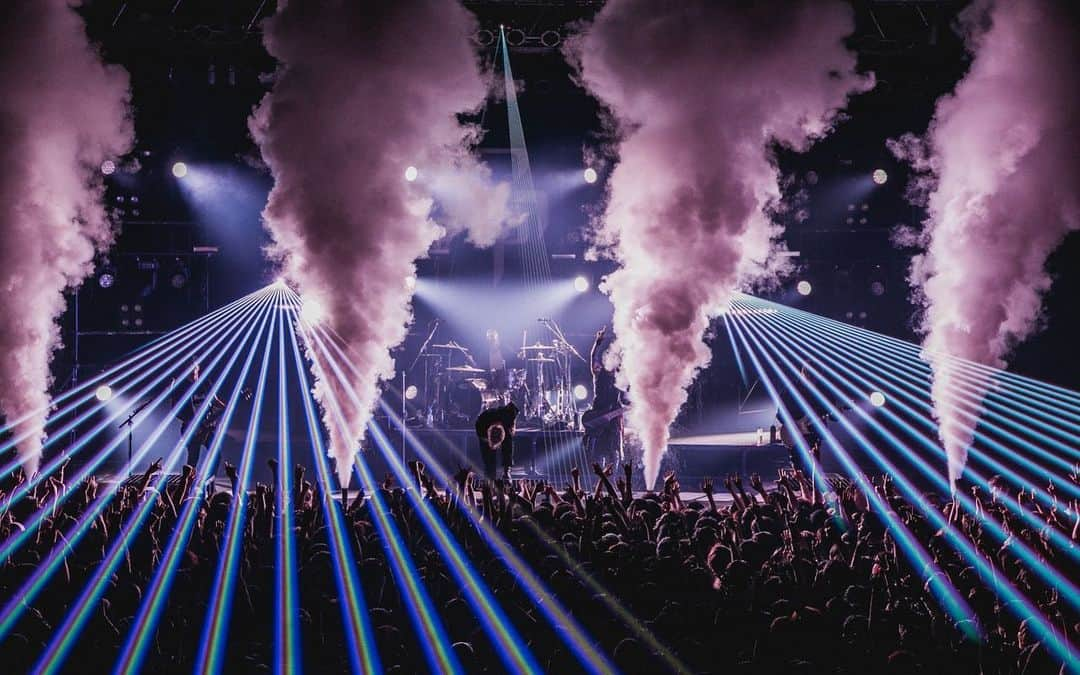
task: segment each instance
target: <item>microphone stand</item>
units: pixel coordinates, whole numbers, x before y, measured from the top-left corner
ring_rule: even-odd
[[[152,399],[145,399],[117,428],[128,427],[128,467],[129,473],[133,468],[131,465],[133,453],[133,421],[136,416],[149,405]]]

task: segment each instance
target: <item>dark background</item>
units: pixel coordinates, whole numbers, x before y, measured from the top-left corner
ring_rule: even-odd
[[[275,67],[261,45],[259,21],[275,11],[274,0],[88,0],[82,11],[107,60],[124,66],[131,75],[138,143],[133,157],[108,179],[108,198],[117,210],[123,228],[115,246],[99,263],[115,267],[117,283],[107,290],[89,278],[78,295],[80,340],[76,372],[74,309],[64,316],[65,347],[54,363],[57,390],[94,374],[139,344],[271,282],[274,274],[260,252],[266,241],[259,216],[272,182],[247,131],[246,118],[267,89],[263,77]],[[836,131],[805,154],[778,153],[791,208],[782,217],[789,249],[800,252],[797,273],[773,296],[812,312],[913,341],[914,310],[905,278],[911,252],[894,247],[889,238],[896,226],[918,224],[924,215],[903,198],[908,173],[886,151],[885,139],[926,129],[936,99],[953,88],[970,61],[952,25],[964,1],[908,2],[853,0],[858,25],[850,41],[862,69],[875,71],[878,85],[852,101]],[[493,59],[498,25],[505,23],[536,188],[542,192],[547,252],[577,256],[551,261],[554,280],[584,274],[595,283],[611,268],[609,263],[586,263],[581,259],[588,216],[602,200],[605,171],[595,186],[580,181],[585,153],[603,142],[598,105],[575,84],[557,44],[598,10],[602,2],[465,0],[481,23],[476,49],[487,64]],[[1080,339],[1074,299],[1078,294],[1078,239],[1074,233],[1047,263],[1056,280],[1045,301],[1045,327],[1013,353],[1010,370],[1074,389],[1080,387],[1080,369],[1072,348]],[[455,239],[420,263],[421,283],[479,284],[495,312],[522,284],[512,240],[498,250],[479,251]],[[714,407],[729,408],[745,394],[725,338],[715,340],[716,358],[697,384],[680,425],[688,429],[708,427]],[[587,348],[592,332],[611,315],[605,299],[594,290],[564,307],[558,318],[578,348]],[[480,118],[487,132],[480,150],[498,174],[508,173],[506,104],[492,100]],[[441,312],[419,299],[413,334],[400,351],[399,362],[410,362],[430,320]],[[200,186],[173,178],[170,168],[180,159],[214,179]],[[475,346],[482,342],[484,325],[439,336]],[[889,173],[887,185],[867,188],[869,174],[878,167]],[[799,279],[811,281],[814,293],[804,299],[790,291]],[[217,246],[216,255],[193,255],[193,246]],[[497,254],[508,262],[500,275],[494,265]],[[185,277],[179,289],[170,282],[178,271]]]

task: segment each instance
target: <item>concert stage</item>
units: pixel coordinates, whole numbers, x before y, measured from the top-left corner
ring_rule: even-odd
[[[534,428],[518,428],[515,434],[515,463],[511,473],[514,478],[542,479],[560,486],[569,482],[571,468],[578,467],[584,475],[591,475],[590,464],[582,450],[582,432],[563,430],[546,430]],[[478,437],[473,429],[445,429],[411,428],[408,432],[444,467],[453,470],[463,466],[470,466],[476,471],[482,471]],[[404,457],[406,461],[421,459],[399,429],[387,429],[383,427],[386,436],[400,457],[404,443]],[[366,451],[365,455],[376,477],[389,473],[389,468],[380,453]]]
[[[790,466],[790,455],[787,447],[779,443],[769,443],[769,434],[765,431],[760,444],[758,431],[676,437],[670,440],[664,470],[675,470],[685,486],[695,488],[702,477],[721,477],[734,472],[746,476],[757,472],[767,482],[776,478],[778,468]]]

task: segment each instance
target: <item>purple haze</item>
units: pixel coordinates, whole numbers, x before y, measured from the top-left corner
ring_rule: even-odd
[[[855,74],[855,56],[842,43],[853,28],[853,12],[845,3],[816,1],[735,3],[693,0],[668,3],[649,0],[611,0],[570,46],[584,84],[611,110],[621,132],[617,162],[609,180],[606,210],[596,224],[595,239],[599,251],[621,263],[605,287],[615,308],[613,363],[619,362],[621,385],[628,388],[632,401],[628,425],[643,443],[646,484],[654,485],[673,421],[697,372],[709,363],[711,350],[703,339],[710,321],[724,309],[736,287],[776,273],[772,250],[780,230],[767,213],[780,200],[779,175],[771,147],[776,142],[802,151],[827,131],[850,94],[869,88],[873,79]]]
[[[0,296],[0,411],[8,421],[22,420],[15,429],[16,437],[27,436],[16,446],[25,471],[32,475],[39,465],[49,401],[50,361],[61,340],[56,320],[66,309],[65,292],[78,286],[91,273],[95,253],[108,247],[114,236],[113,225],[103,203],[102,161],[126,154],[133,141],[127,72],[119,67],[106,65],[86,35],[84,23],[67,0],[5,0],[0,13],[0,144],[4,156],[0,164]]]
[[[265,23],[265,46],[279,62],[273,86],[250,120],[250,128],[276,181],[263,216],[273,240],[271,250],[308,305],[317,306],[326,324],[343,338],[359,372],[352,382],[362,404],[355,407],[343,387],[333,377],[315,384],[341,485],[349,485],[354,453],[378,396],[380,380],[392,378],[395,368],[389,350],[404,339],[411,316],[411,289],[405,280],[415,274],[415,263],[445,231],[468,227],[471,240],[480,245],[493,242],[505,218],[509,185],[492,186],[488,170],[469,151],[480,131],[459,121],[457,114],[477,110],[489,89],[469,39],[475,30],[473,17],[457,3],[440,0],[396,0],[392,2],[294,1],[280,4],[277,14]],[[336,423],[327,406],[329,394],[341,403],[348,428]],[[439,225],[430,218],[439,191],[450,192],[441,204],[446,223]],[[408,183],[404,177],[407,166],[419,168],[419,179]]]
[[[918,239],[923,251],[913,259],[910,277],[923,308],[924,355],[934,370],[932,393],[942,442],[947,452],[949,481],[954,484],[963,471],[985,382],[963,375],[953,359],[958,358],[1001,368],[1011,347],[1030,335],[1039,322],[1042,295],[1052,282],[1044,267],[1047,257],[1080,222],[1080,149],[1075,69],[1078,57],[1075,25],[1060,4],[1049,0],[999,1],[979,0],[963,12],[960,24],[974,56],[970,70],[951,94],[940,99],[925,139],[907,136],[889,145],[897,155],[910,161],[920,174],[912,187],[926,204],[929,213]],[[966,378],[968,394],[958,390],[956,380]]]

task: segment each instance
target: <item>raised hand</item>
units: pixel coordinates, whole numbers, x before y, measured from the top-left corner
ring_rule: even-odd
[[[759,474],[753,473],[750,478],[751,486],[759,492],[764,493],[765,489],[761,478]]]
[[[594,462],[592,465],[593,472],[599,477],[605,476],[604,469],[599,462]]]
[[[460,485],[465,484],[472,472],[468,467],[460,467],[458,472],[454,476],[456,482]]]
[[[225,471],[226,475],[230,480],[234,482],[238,479],[237,470],[236,466],[227,460],[225,462]]]
[[[148,467],[147,471],[147,475],[152,475],[161,472],[163,463],[163,458],[159,457],[160,458],[155,459],[152,464]]]
[[[702,492],[708,495],[713,495],[713,481],[711,477],[705,477],[702,482],[701,487]]]
[[[571,475],[575,480],[579,478],[580,474],[579,468],[575,466],[571,468]]]

